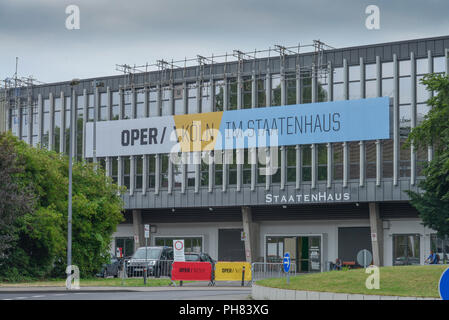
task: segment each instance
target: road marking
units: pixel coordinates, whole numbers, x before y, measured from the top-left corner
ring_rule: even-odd
[[[5,301],[8,300],[9,301],[14,299],[5,298],[7,299],[1,299]]]
[[[67,294],[54,294],[54,296],[62,296]]]
[[[43,295],[34,295],[36,296],[32,296],[32,298],[37,298],[46,297]]]
[[[29,297],[16,297],[16,299],[27,299]]]

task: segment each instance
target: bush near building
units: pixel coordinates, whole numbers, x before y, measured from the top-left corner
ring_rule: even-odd
[[[21,279],[46,278],[54,276],[64,277],[66,264],[68,189],[68,157],[45,149],[31,147],[8,132],[0,135],[0,240],[7,240],[7,245],[0,248],[0,281],[16,281]],[[73,190],[72,263],[78,266],[82,277],[93,275],[101,269],[102,264],[109,260],[109,246],[114,231],[123,218],[122,212],[123,204],[120,194],[121,189],[105,176],[102,168],[95,169],[93,164],[82,162],[75,162],[73,166]]]

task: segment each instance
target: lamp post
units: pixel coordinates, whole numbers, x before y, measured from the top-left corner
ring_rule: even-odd
[[[71,90],[71,99],[70,120],[69,139],[70,137],[69,148],[69,179],[68,202],[68,221],[67,244],[67,267],[70,273],[68,276],[71,274],[72,268],[71,269],[72,263],[72,168],[73,164],[72,162],[73,154],[72,150],[74,145],[73,137],[74,127],[73,129],[74,123],[75,104],[74,101],[75,95],[75,91],[74,87],[80,83],[80,79],[74,79],[70,82]],[[71,281],[66,283],[67,289],[71,289]]]

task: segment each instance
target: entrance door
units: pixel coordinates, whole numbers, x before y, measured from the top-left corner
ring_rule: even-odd
[[[244,242],[242,239],[242,235],[243,229],[219,229],[218,259],[218,260],[223,261],[246,261],[245,252]]]
[[[393,265],[405,265],[420,264],[420,236],[417,234],[397,234],[393,236]]]
[[[359,251],[365,249],[372,252],[372,245],[371,240],[370,227],[342,227],[338,229],[338,257],[344,262],[349,262],[357,264],[357,255]]]

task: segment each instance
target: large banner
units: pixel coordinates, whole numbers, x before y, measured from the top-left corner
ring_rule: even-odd
[[[388,97],[316,103],[204,113],[133,119],[129,120],[103,121],[96,123],[96,157],[136,155],[164,153],[215,150],[230,150],[242,148],[267,147],[352,141],[390,139],[390,102]],[[86,157],[93,157],[93,136],[94,124],[90,121],[86,126]]]

